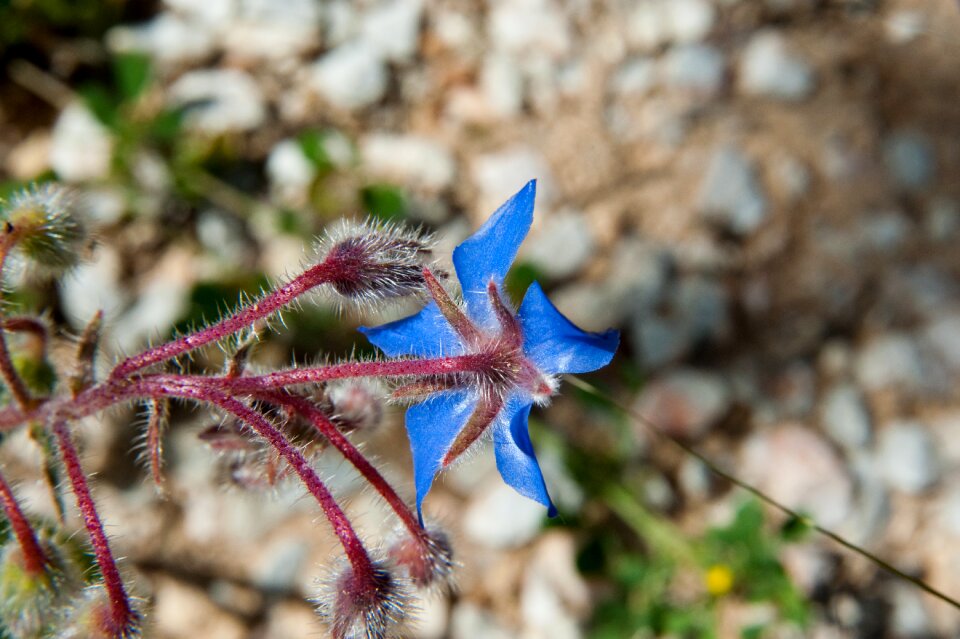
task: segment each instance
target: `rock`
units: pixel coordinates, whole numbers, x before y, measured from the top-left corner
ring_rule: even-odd
[[[693,369],[679,369],[649,383],[643,390],[635,405],[637,411],[662,429],[674,435],[688,439],[698,439],[704,436],[729,409],[732,400],[730,389],[720,376],[712,373]]]
[[[768,208],[766,199],[749,160],[737,149],[731,146],[722,146],[715,149],[711,155],[699,194],[698,208],[705,219],[739,235],[746,235],[757,229],[767,216]]]
[[[666,53],[661,63],[661,77],[664,84],[671,88],[710,95],[719,91],[723,83],[726,63],[723,55],[714,47],[701,44],[688,45],[673,47]]]
[[[104,314],[104,320],[108,325],[116,318],[126,301],[126,297],[119,286],[121,264],[118,252],[101,243],[96,249],[91,259],[83,262],[72,269],[58,281],[61,302],[66,316],[75,329],[82,330],[96,312],[102,310]],[[103,341],[112,344],[110,338]]]
[[[885,31],[888,41],[897,45],[907,44],[926,32],[928,27],[925,13],[917,10],[898,10],[891,13],[884,22]]]
[[[646,50],[651,50],[669,42],[690,43],[701,41],[711,30],[715,19],[715,10],[707,0],[643,0],[634,4],[634,9],[627,19],[626,29],[628,40],[633,46]]]
[[[379,101],[386,91],[388,79],[388,70],[377,50],[363,40],[343,44],[329,52],[314,64],[310,71],[310,87],[335,107],[347,110],[355,110],[370,106]]]
[[[847,449],[857,449],[866,446],[871,438],[871,420],[869,412],[862,396],[858,389],[850,384],[840,384],[830,389],[823,400],[821,410],[821,421],[826,432],[836,442]]]
[[[806,165],[796,157],[784,154],[776,159],[772,168],[772,173],[777,185],[788,201],[793,202],[800,200],[809,192],[812,180],[810,171]]]
[[[807,512],[820,524],[829,528],[835,526],[844,520],[851,508],[852,483],[842,463],[829,445],[808,428],[798,424],[787,423],[773,428],[756,431],[749,436],[741,450],[741,477],[792,508]]]
[[[655,315],[641,315],[634,317],[630,325],[632,340],[638,349],[640,360],[644,369],[649,370],[655,369],[680,359],[687,351],[690,345],[689,339],[682,327],[670,318],[662,318]]]
[[[501,53],[493,53],[485,57],[480,74],[480,88],[487,108],[491,111],[493,116],[508,118],[518,115],[522,109],[524,97],[524,85],[522,75],[516,60],[509,56]]]
[[[397,63],[405,63],[410,61],[418,50],[423,5],[422,0],[390,0],[371,9],[363,17],[361,27],[362,38],[385,59]]]
[[[454,639],[511,639],[517,635],[512,630],[503,626],[494,614],[468,601],[462,601],[455,606],[452,612],[450,636]]]
[[[933,319],[923,330],[923,337],[932,350],[946,365],[954,375],[960,375],[960,311],[947,314],[942,314]]]
[[[51,142],[51,133],[46,130],[36,130],[27,135],[25,139],[18,143],[8,153],[4,166],[13,178],[22,181],[30,181],[51,168],[49,163]]]
[[[524,573],[522,588],[520,595],[520,605],[525,637],[549,639],[577,639],[582,636],[577,617],[572,607],[579,606],[582,611],[588,606],[590,592],[576,568],[575,546],[569,535],[555,534],[547,537],[537,546],[534,556]]]
[[[282,2],[273,2],[269,0],[245,0],[238,5],[238,14],[229,24],[222,38],[224,48],[233,55],[244,58],[272,60],[293,59],[300,54],[318,45],[320,40],[321,4],[316,0],[286,0]]]
[[[934,632],[931,622],[931,616],[924,603],[921,592],[911,584],[892,582],[889,586],[888,592],[889,602],[892,609],[890,613],[890,631],[897,637],[905,639],[921,639],[931,636]]]
[[[776,403],[776,410],[780,416],[799,419],[804,418],[812,411],[815,399],[816,376],[811,366],[802,360],[795,360],[783,369],[777,372],[772,383],[772,398]]]
[[[928,237],[933,241],[942,242],[953,239],[960,228],[960,201],[944,197],[937,197],[932,200],[927,208],[925,224]]]
[[[633,57],[621,64],[610,77],[608,85],[611,93],[622,96],[640,96],[652,89],[656,81],[656,65],[653,60],[647,57]]]
[[[884,253],[901,248],[906,242],[910,234],[912,226],[909,220],[900,212],[896,210],[883,210],[879,211],[870,211],[860,218],[858,238],[859,243],[867,249]]]
[[[216,209],[206,209],[197,216],[196,229],[197,238],[209,254],[216,256],[229,268],[240,268],[255,250],[247,239],[243,223],[240,219]]]
[[[686,455],[677,473],[677,481],[684,495],[688,499],[696,501],[704,501],[709,497],[713,484],[713,475],[709,468],[700,460]]]
[[[924,426],[915,422],[896,422],[887,425],[878,437],[877,458],[878,470],[891,488],[912,494],[918,494],[930,487],[938,480],[940,473],[940,462],[934,442]]]
[[[465,51],[473,49],[479,45],[480,40],[477,25],[466,13],[450,8],[434,7],[431,11],[429,17],[432,28],[432,32],[441,42],[453,51]]]
[[[739,75],[739,87],[745,94],[771,97],[792,101],[801,100],[810,96],[816,86],[813,72],[808,63],[800,57],[789,52],[786,40],[779,32],[768,30],[762,30],[751,37],[744,50],[740,64]]]
[[[467,507],[464,517],[464,527],[466,535],[474,542],[492,548],[504,549],[520,547],[534,539],[539,531],[546,513],[545,507],[536,502],[520,495],[509,486],[499,481],[493,481],[485,490],[477,492]]]
[[[401,135],[386,133],[373,133],[366,136],[361,143],[361,155],[365,168],[375,176],[430,192],[437,192],[451,187],[456,176],[456,162],[449,149],[435,140],[416,135]]]
[[[299,141],[287,138],[277,143],[270,152],[266,161],[265,170],[270,183],[271,193],[282,202],[295,205],[304,203],[307,198],[309,188],[316,176],[317,170],[313,163],[307,158]]]
[[[310,548],[304,540],[293,537],[287,537],[273,542],[266,546],[258,549],[258,554],[252,564],[250,571],[251,575],[251,580],[259,590],[277,594],[295,593],[304,564],[308,561]]]
[[[237,69],[201,69],[186,73],[170,86],[168,93],[171,104],[185,109],[184,122],[188,127],[207,133],[214,134],[255,129],[262,125],[267,115],[264,97],[259,87],[250,75]]]
[[[163,68],[175,67],[198,61],[208,57],[214,52],[216,44],[215,26],[167,12],[162,12],[146,23],[134,26],[124,25],[113,27],[106,33],[106,42],[109,49],[115,53],[140,52],[148,55],[154,63]]]
[[[152,617],[156,625],[155,631],[162,636],[176,637],[199,636],[211,639],[242,639],[246,633],[243,623],[214,604],[202,589],[164,576],[155,586],[154,600]]]
[[[450,602],[448,596],[441,592],[430,591],[419,595],[417,602],[417,609],[413,618],[406,623],[407,628],[403,636],[413,639],[443,639],[448,636],[448,628],[450,624]]]
[[[901,130],[893,133],[884,141],[883,148],[884,161],[891,176],[896,184],[905,191],[922,190],[933,182],[936,172],[936,155],[934,145],[926,135],[916,130]]]
[[[49,150],[49,163],[60,179],[67,182],[77,182],[104,178],[109,173],[112,156],[113,140],[109,132],[81,102],[73,102],[65,107],[60,113],[54,125]]]
[[[569,53],[571,46],[571,38],[565,13],[554,0],[515,0],[510,2],[499,2],[494,4],[488,16],[487,33],[492,49],[520,54],[534,54],[556,59],[563,57]]]
[[[857,381],[868,391],[877,391],[886,388],[897,388],[908,393],[920,391],[925,385],[925,365],[922,354],[916,341],[910,336],[899,333],[889,333],[873,338],[861,347],[856,356],[855,369]]]
[[[326,45],[332,47],[337,47],[343,44],[353,37],[359,34],[361,21],[357,9],[357,4],[351,0],[329,0],[321,4],[323,31],[323,40]]]
[[[591,227],[582,213],[567,209],[548,216],[525,243],[521,250],[521,257],[532,262],[548,277],[563,278],[573,275],[586,265],[594,253],[595,241]]]
[[[471,167],[471,176],[481,195],[476,209],[483,219],[519,190],[529,179],[537,179],[536,213],[541,214],[554,203],[555,189],[552,173],[542,154],[533,148],[524,146],[515,146],[493,153],[476,156]]]

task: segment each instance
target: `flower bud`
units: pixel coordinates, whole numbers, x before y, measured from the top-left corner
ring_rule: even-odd
[[[318,612],[327,622],[332,639],[382,639],[407,616],[412,605],[404,583],[391,574],[383,562],[373,562],[373,572],[366,574],[357,573],[352,564],[344,563],[321,587],[321,591],[314,600],[317,605]]]
[[[319,398],[318,405],[340,431],[346,434],[356,432],[371,433],[382,423],[384,412],[380,398],[384,394],[375,380],[358,379],[332,382],[325,387],[321,398]]]
[[[77,215],[74,199],[68,190],[58,185],[47,183],[18,192],[3,208],[2,216],[6,226],[5,233],[14,236],[20,255],[30,262],[32,266],[54,272],[59,272],[76,264],[79,260],[87,234]]]
[[[418,536],[412,536],[407,529],[398,529],[395,540],[389,547],[387,554],[390,560],[405,572],[412,583],[419,588],[450,591],[454,588],[453,577],[456,564],[453,558],[453,548],[446,533],[438,528],[432,527],[421,530]]]
[[[32,639],[51,635],[46,634],[56,622],[58,612],[72,595],[80,590],[79,570],[66,560],[67,554],[62,552],[51,540],[40,540],[47,561],[42,571],[36,572],[27,569],[22,548],[16,540],[10,539],[0,551],[0,624],[16,639]]]
[[[113,618],[110,600],[106,589],[101,585],[87,587],[80,596],[76,598],[67,609],[54,636],[58,639],[135,639],[142,636],[141,629],[142,614],[135,610],[131,618],[120,628]]]
[[[433,239],[427,235],[395,225],[371,222],[363,224],[345,222],[329,232],[321,244],[321,253],[333,273],[330,284],[341,300],[359,305],[373,304],[424,292],[422,270],[432,262]]]

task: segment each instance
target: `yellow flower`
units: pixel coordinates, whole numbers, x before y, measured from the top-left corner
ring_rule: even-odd
[[[734,576],[732,570],[727,566],[722,564],[718,564],[710,567],[704,575],[704,583],[707,590],[712,596],[718,597],[727,594],[732,588],[734,584]]]

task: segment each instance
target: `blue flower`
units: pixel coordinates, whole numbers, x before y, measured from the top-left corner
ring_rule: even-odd
[[[390,357],[413,356],[424,358],[473,354],[488,365],[483,373],[472,376],[448,376],[413,385],[407,393],[425,400],[407,409],[406,424],[413,455],[418,513],[437,473],[456,459],[484,434],[491,431],[498,470],[506,483],[523,495],[547,506],[551,516],[557,514],[550,498],[528,434],[528,419],[532,404],[545,402],[556,390],[559,374],[589,372],[608,364],[616,350],[620,336],[614,329],[598,334],[585,332],[576,327],[553,306],[537,283],[531,284],[517,312],[503,299],[502,282],[532,224],[536,181],[531,181],[495,212],[485,225],[453,251],[453,262],[463,293],[463,306],[453,302],[429,271],[424,276],[434,300],[416,315],[381,326],[360,329],[374,345]]]

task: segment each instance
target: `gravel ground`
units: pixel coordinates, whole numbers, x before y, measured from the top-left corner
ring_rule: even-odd
[[[185,125],[198,140],[214,137],[256,168],[253,204],[231,200],[242,180],[187,218],[169,204],[170,170],[149,152],[135,155],[128,170],[138,196],[118,184],[111,160],[119,141],[56,77],[83,63],[83,46],[64,47],[63,71],[11,65],[8,97],[0,100],[0,163],[9,179],[29,180],[47,171],[84,188],[103,237],[90,262],[56,285],[57,318],[77,330],[97,307],[106,310],[113,352],[131,351],[184,316],[192,286],[243,268],[280,276],[300,263],[302,246],[268,222],[281,209],[315,207],[316,168],[294,136],[311,126],[337,130],[322,140],[325,157],[349,177],[325,182],[343,212],[362,208],[350,184],[387,182],[403,185],[413,218],[435,229],[450,247],[530,177],[539,178],[536,224],[520,258],[534,267],[562,311],[585,329],[619,326],[626,336],[621,360],[647,382],[619,398],[773,495],[948,593],[960,596],[960,393],[960,256],[953,244],[960,235],[960,9],[948,0],[619,0],[369,1],[163,1],[145,21],[112,27],[103,38],[107,51],[149,53],[159,78],[146,102],[185,107]],[[87,463],[105,476],[97,489],[119,553],[138,569],[139,590],[155,600],[155,637],[290,638],[324,636],[304,597],[336,548],[296,486],[283,486],[267,497],[223,489],[211,458],[194,437],[209,415],[185,414],[167,444],[172,499],[161,502],[144,482],[124,480],[115,458],[129,443],[119,427],[137,419],[125,412],[85,426]],[[501,484],[490,455],[481,454],[446,477],[427,501],[429,511],[453,530],[462,565],[458,595],[428,597],[411,638],[583,637],[598,592],[576,569],[577,538],[568,528],[543,529],[543,512]],[[948,637],[960,635],[960,614],[825,541],[813,538],[782,558],[795,582],[817,603],[810,637]],[[661,484],[656,503],[692,535],[727,514],[738,495],[637,430],[645,462]],[[321,463],[369,536],[388,535],[382,507],[334,457]],[[399,485],[411,486],[399,415],[394,424],[365,443]],[[543,417],[575,440],[593,436],[577,405],[561,399]],[[560,460],[544,457],[559,499],[575,511],[582,496]],[[756,610],[731,602],[720,635],[733,637]],[[27,470],[35,460],[13,438],[4,462]],[[42,486],[28,495],[36,512],[49,511]],[[181,237],[167,229],[187,220],[190,231]],[[21,112],[38,94],[48,105]]]

